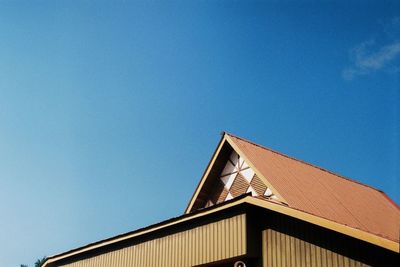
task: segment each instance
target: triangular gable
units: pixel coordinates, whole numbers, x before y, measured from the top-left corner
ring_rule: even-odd
[[[247,193],[251,193],[255,197],[261,197],[278,201],[287,204],[283,198],[268,181],[254,166],[247,158],[245,154],[237,147],[228,134],[224,133],[220,142],[199,184],[190,201],[185,213],[189,213],[199,209],[209,207],[223,202]]]

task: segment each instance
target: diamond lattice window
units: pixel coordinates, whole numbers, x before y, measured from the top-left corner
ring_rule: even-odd
[[[277,199],[275,195],[272,192],[255,173],[242,157],[240,157],[234,150],[227,161],[225,166],[218,179],[215,191],[207,202],[206,207],[232,199],[246,193],[251,192],[252,196],[264,196],[264,197]]]

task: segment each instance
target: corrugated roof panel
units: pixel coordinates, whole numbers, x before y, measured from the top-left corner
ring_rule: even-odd
[[[355,228],[387,238],[394,241],[399,241],[400,217],[400,210],[397,205],[390,200],[385,194],[371,187],[335,174],[312,165],[295,159],[271,150],[235,136],[229,135],[230,139],[235,143],[248,159],[288,203],[290,207]]]

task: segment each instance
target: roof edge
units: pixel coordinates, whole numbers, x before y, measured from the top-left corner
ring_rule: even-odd
[[[386,192],[380,191],[381,194],[392,204],[399,210],[400,210],[400,206],[385,193]]]
[[[180,215],[182,216],[175,217],[141,228],[118,235],[91,243],[72,249],[68,251],[57,254],[47,257],[45,263],[41,266],[46,267],[50,263],[58,261],[62,259],[82,253],[102,247],[110,245],[136,237],[146,234],[151,233],[158,230],[194,219],[209,215],[217,212],[223,210],[245,203],[247,203],[246,198],[250,197],[250,193],[247,193],[235,198],[215,205],[207,208],[197,210],[191,213]]]
[[[247,203],[251,204],[270,210],[311,223],[330,230],[352,237],[375,245],[392,251],[400,254],[400,246],[398,242],[355,228],[336,222],[299,210],[281,204],[266,200],[252,197],[248,197],[246,200]]]
[[[244,203],[256,206],[295,218],[349,236],[375,245],[400,254],[399,247],[399,243],[377,235],[323,218],[317,216],[300,210],[295,209],[279,203],[253,197],[249,194],[245,194],[236,198],[216,205],[174,218],[129,232],[82,246],[62,253],[47,257],[43,267],[45,267],[49,264],[60,260],[106,246],[110,245],[146,234],[185,222],[194,219],[218,212]]]
[[[221,132],[221,136],[220,140],[217,145],[211,158],[208,163],[208,164],[203,173],[199,181],[195,190],[192,195],[191,199],[190,199],[184,212],[184,214],[189,214],[199,193],[213,166],[219,153],[221,150],[226,140],[226,132]]]

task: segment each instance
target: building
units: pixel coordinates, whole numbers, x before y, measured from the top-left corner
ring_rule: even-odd
[[[312,165],[284,155],[230,134],[224,133],[183,215],[160,223],[93,243],[47,258],[44,267],[62,266],[77,267],[136,266],[140,267],[243,266],[399,266],[399,243],[400,207],[381,191]]]

